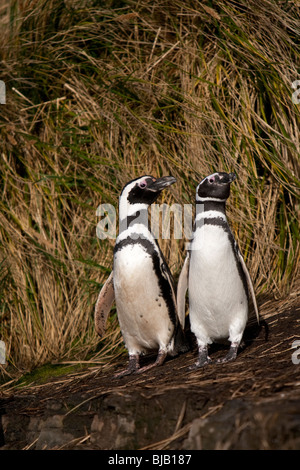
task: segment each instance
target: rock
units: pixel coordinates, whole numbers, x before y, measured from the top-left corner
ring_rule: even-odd
[[[34,417],[34,425],[37,429],[32,430],[32,418],[28,429],[28,440],[33,442],[36,434],[38,434],[38,436],[35,447],[36,450],[45,450],[60,447],[69,442],[73,439],[73,435],[64,431],[64,424],[63,426],[64,415],[55,415],[49,417],[45,420],[38,420]]]
[[[267,399],[256,403],[250,400],[236,399],[227,402],[218,413],[205,419],[197,418],[192,422],[188,437],[184,442],[183,447],[188,450],[224,450],[229,449],[240,450],[279,449],[281,446],[285,448],[295,449],[300,441],[300,425],[299,402],[295,399],[285,402],[283,396],[281,403]],[[282,439],[284,435],[284,443]]]

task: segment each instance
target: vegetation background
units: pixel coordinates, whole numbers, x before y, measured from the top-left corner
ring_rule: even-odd
[[[258,0],[172,0],[105,0],[0,0],[1,78],[6,84],[6,104],[0,104],[1,167],[0,233],[0,337],[6,344],[9,367],[2,367],[5,373],[24,372],[51,361],[91,361],[104,364],[123,352],[116,316],[112,315],[107,336],[100,343],[94,330],[93,311],[97,295],[111,268],[114,240],[99,240],[96,236],[97,208],[102,202],[117,206],[120,190],[127,181],[142,174],[175,175],[178,183],[158,201],[170,203],[193,203],[195,190],[200,179],[215,171],[235,171],[238,177],[234,184],[228,206],[228,216],[252,276],[259,300],[264,294],[289,299],[299,282],[299,139],[300,107],[292,101],[292,84],[299,76],[299,31],[300,9],[298,1]],[[161,240],[161,246],[177,279],[184,259],[184,240]]]

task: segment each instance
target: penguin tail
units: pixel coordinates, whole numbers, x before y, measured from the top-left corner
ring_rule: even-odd
[[[190,348],[185,333],[182,328],[180,324],[178,324],[174,339],[174,355],[187,352]]]

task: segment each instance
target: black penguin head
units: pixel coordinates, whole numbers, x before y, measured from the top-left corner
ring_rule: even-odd
[[[163,190],[177,181],[173,176],[167,176],[159,178],[147,175],[146,175],[133,180],[126,184],[121,193],[120,198],[120,211],[122,212],[122,216],[126,216],[130,214],[134,208],[133,206],[139,205],[139,208],[146,208],[150,205],[155,202],[158,197]]]
[[[124,187],[120,197],[127,196],[127,201],[131,204],[144,204],[151,205],[159,196],[163,189],[176,182],[175,178],[171,176],[168,176],[156,179],[155,177],[146,175],[147,176],[140,177],[130,182]]]
[[[230,191],[230,186],[232,182],[236,179],[236,175],[233,173],[218,172],[208,176],[201,181],[197,188],[196,193],[196,200],[201,202],[205,202],[206,200],[210,200],[223,202],[229,197]]]

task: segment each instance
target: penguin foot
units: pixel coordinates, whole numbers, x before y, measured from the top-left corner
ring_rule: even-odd
[[[159,351],[155,362],[149,365],[143,367],[137,370],[136,373],[139,374],[151,369],[155,367],[159,366],[163,364],[166,358],[167,354],[167,352],[163,351]]]
[[[128,368],[120,372],[113,375],[113,379],[116,379],[121,378],[125,376],[133,374],[133,371],[132,371]]]
[[[225,363],[233,361],[236,359],[238,350],[239,344],[232,344],[227,355],[223,358],[217,359],[216,363]]]
[[[228,354],[224,358],[220,358],[216,360],[216,363],[221,364],[231,362],[235,360],[236,358],[236,356],[234,357]]]
[[[206,358],[208,359],[201,361],[196,361],[196,363],[191,366],[189,366],[189,370],[195,370],[203,367],[213,362],[211,358],[209,357]]]
[[[196,362],[196,363],[189,367],[190,370],[194,370],[200,368],[201,368],[213,362],[211,358],[208,355],[208,351],[207,346],[199,346],[198,351],[198,359]]]
[[[133,355],[129,355],[129,361],[127,369],[115,374],[113,377],[114,378],[121,378],[125,376],[130,375],[137,372],[140,368],[139,363],[139,355],[137,354]]]

